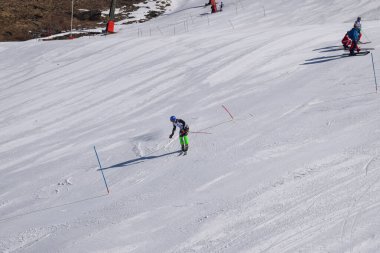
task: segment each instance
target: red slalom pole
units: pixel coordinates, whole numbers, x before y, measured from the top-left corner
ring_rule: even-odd
[[[195,134],[212,134],[212,133],[200,131],[192,132],[191,130],[190,133]]]
[[[223,105],[222,106],[225,110],[230,116],[233,121],[234,118],[227,108]]]

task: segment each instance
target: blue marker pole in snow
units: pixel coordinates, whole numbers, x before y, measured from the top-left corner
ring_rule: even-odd
[[[104,175],[102,167],[99,159],[98,154],[94,145],[94,150],[99,164],[100,170],[102,174],[104,181],[108,194],[109,194],[109,189],[107,184],[106,179]]]
[[[375,78],[376,92],[377,94],[378,88],[376,76],[375,67],[374,63],[373,54],[371,53],[372,62],[373,66],[374,78]]]

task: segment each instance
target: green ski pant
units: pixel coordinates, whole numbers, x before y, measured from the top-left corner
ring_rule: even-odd
[[[181,146],[182,145],[188,145],[189,144],[189,140],[187,135],[185,136],[180,136],[179,138]]]

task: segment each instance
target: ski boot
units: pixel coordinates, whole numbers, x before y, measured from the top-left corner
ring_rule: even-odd
[[[184,155],[187,155],[188,147],[189,146],[185,144],[184,147]]]

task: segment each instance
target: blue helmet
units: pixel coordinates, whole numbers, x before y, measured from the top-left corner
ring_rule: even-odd
[[[176,117],[175,116],[171,116],[170,119],[171,122],[175,122],[176,121]]]

